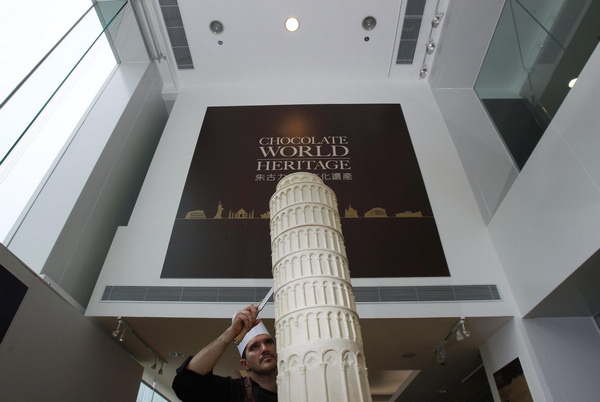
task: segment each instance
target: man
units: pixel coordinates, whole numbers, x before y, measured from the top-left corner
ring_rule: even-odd
[[[173,382],[173,388],[178,397],[183,401],[236,402],[277,402],[277,364],[275,342],[257,316],[258,312],[255,305],[251,305],[236,313],[230,326],[218,338],[195,355],[187,359],[177,370],[177,374]],[[230,377],[221,377],[213,374],[212,370],[225,351],[234,340],[245,328],[248,332],[241,342],[237,346],[242,358],[240,362],[248,374],[249,379],[234,379]]]

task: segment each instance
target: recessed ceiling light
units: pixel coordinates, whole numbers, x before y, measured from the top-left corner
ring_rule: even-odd
[[[220,21],[214,20],[209,25],[210,30],[214,33],[216,34],[220,34],[223,32],[224,28],[223,24]]]
[[[182,353],[176,352],[169,352],[169,355],[173,357],[182,357],[183,355]]]
[[[577,78],[575,78],[569,81],[571,82],[568,83],[568,87],[570,88],[574,88],[573,87],[577,81]]]
[[[368,16],[363,19],[362,24],[363,29],[370,31],[375,28],[376,24],[376,20],[375,18],[371,16]]]
[[[299,27],[299,21],[297,18],[293,17],[289,17],[285,22],[285,28],[290,32],[295,32]]]

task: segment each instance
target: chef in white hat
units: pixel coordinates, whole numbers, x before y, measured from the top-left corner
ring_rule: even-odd
[[[173,383],[173,388],[180,399],[184,401],[188,400],[233,401],[265,401],[270,402],[277,401],[277,363],[275,342],[262,322],[257,317],[258,311],[256,305],[250,305],[235,314],[229,327],[214,341],[192,357],[189,357],[179,369]],[[250,379],[233,379],[229,377],[221,377],[212,373],[213,368],[226,350],[234,341],[244,331],[248,332],[241,341],[235,342],[241,357],[240,363]]]

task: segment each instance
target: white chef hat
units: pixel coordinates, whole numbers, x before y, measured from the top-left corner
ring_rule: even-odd
[[[251,329],[248,332],[237,346],[240,356],[242,356],[245,349],[248,343],[255,337],[259,335],[266,334],[271,336],[264,324],[261,321]]]

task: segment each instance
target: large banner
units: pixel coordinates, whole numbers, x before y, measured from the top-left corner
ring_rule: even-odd
[[[420,170],[400,106],[396,104],[368,104],[364,105],[308,105],[213,107],[207,109],[177,214],[161,276],[167,278],[272,278],[269,224],[269,200],[275,191],[277,182],[285,175],[301,171],[316,173],[336,193],[352,277],[417,277],[450,276]]]

